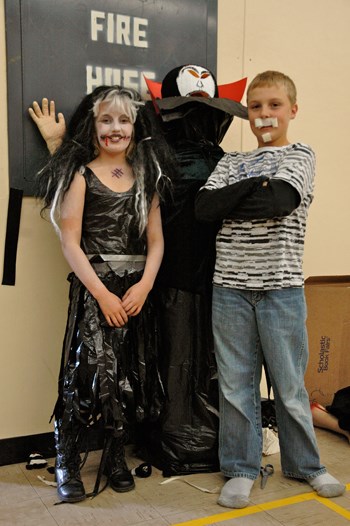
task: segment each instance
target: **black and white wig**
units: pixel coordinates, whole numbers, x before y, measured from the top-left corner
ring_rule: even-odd
[[[138,92],[132,89],[118,86],[100,86],[84,98],[78,106],[71,118],[61,145],[51,158],[45,167],[39,172],[36,196],[43,201],[43,211],[50,208],[50,218],[58,234],[59,229],[56,219],[59,214],[60,206],[76,172],[98,156],[98,146],[95,130],[95,121],[101,102],[108,102],[114,108],[128,116],[134,125],[134,135],[126,152],[127,160],[131,165],[135,178],[136,188],[135,211],[138,218],[140,236],[144,231],[147,224],[148,213],[152,199],[156,192],[162,201],[171,190],[171,182],[177,175],[176,161],[173,152],[165,140],[156,114],[152,105],[143,102]]]

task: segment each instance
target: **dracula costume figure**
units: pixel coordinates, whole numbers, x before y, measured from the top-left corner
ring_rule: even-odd
[[[167,397],[164,410],[160,422],[145,431],[143,446],[150,461],[162,470],[165,476],[215,471],[219,469],[217,452],[218,446],[218,387],[211,326],[211,300],[212,280],[215,258],[215,236],[220,225],[197,222],[194,215],[194,202],[197,191],[205,182],[224,153],[219,145],[235,116],[247,119],[247,109],[240,104],[246,84],[246,78],[231,84],[218,86],[214,75],[206,68],[196,65],[183,65],[171,70],[160,84],[146,79],[156,110],[160,117],[162,126],[167,142],[173,149],[179,165],[180,176],[174,190],[174,198],[162,207],[162,214],[165,249],[163,261],[157,278],[154,297],[158,308],[161,356],[160,371]]]

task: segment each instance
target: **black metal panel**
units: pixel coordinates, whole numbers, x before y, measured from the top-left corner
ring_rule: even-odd
[[[6,0],[6,29],[8,80],[8,101],[10,186],[24,190],[25,195],[32,195],[35,174],[45,160],[46,152],[41,139],[27,112],[33,100],[40,100],[45,96],[56,101],[57,107],[68,119],[72,110],[84,95],[98,85],[119,83],[134,87],[146,96],[146,88],[143,78],[143,74],[160,82],[167,72],[176,66],[189,63],[199,64],[207,67],[216,75],[217,35],[217,0],[75,0]]]

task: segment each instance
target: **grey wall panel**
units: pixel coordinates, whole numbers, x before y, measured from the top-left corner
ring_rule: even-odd
[[[74,0],[6,0],[6,33],[7,53],[10,186],[24,190],[25,195],[33,195],[35,173],[45,160],[46,152],[41,139],[27,112],[33,100],[40,100],[45,96],[56,101],[57,107],[68,119],[72,110],[84,95],[98,85],[119,83],[137,88],[145,97],[146,91],[143,75],[160,82],[169,70],[182,64],[191,63],[203,65],[216,72],[217,34],[217,0]]]

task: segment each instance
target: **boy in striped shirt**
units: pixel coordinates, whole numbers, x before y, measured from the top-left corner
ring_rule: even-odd
[[[281,72],[267,71],[256,76],[248,87],[247,96],[249,123],[258,143],[257,149],[251,152],[225,154],[196,198],[196,218],[205,221],[223,220],[216,241],[216,263],[213,281],[213,331],[219,378],[220,404],[219,454],[221,471],[228,479],[221,492],[218,503],[229,508],[243,508],[249,504],[249,497],[254,481],[259,476],[262,450],[260,386],[263,359],[266,363],[274,394],[283,474],[287,477],[306,480],[321,497],[335,497],[344,493],[346,487],[329,474],[320,461],[304,377],[308,356],[304,286],[302,263],[306,221],[309,207],[313,199],[315,156],[310,146],[302,143],[290,143],[287,137],[289,122],[297,115],[296,89],[293,81]]]

